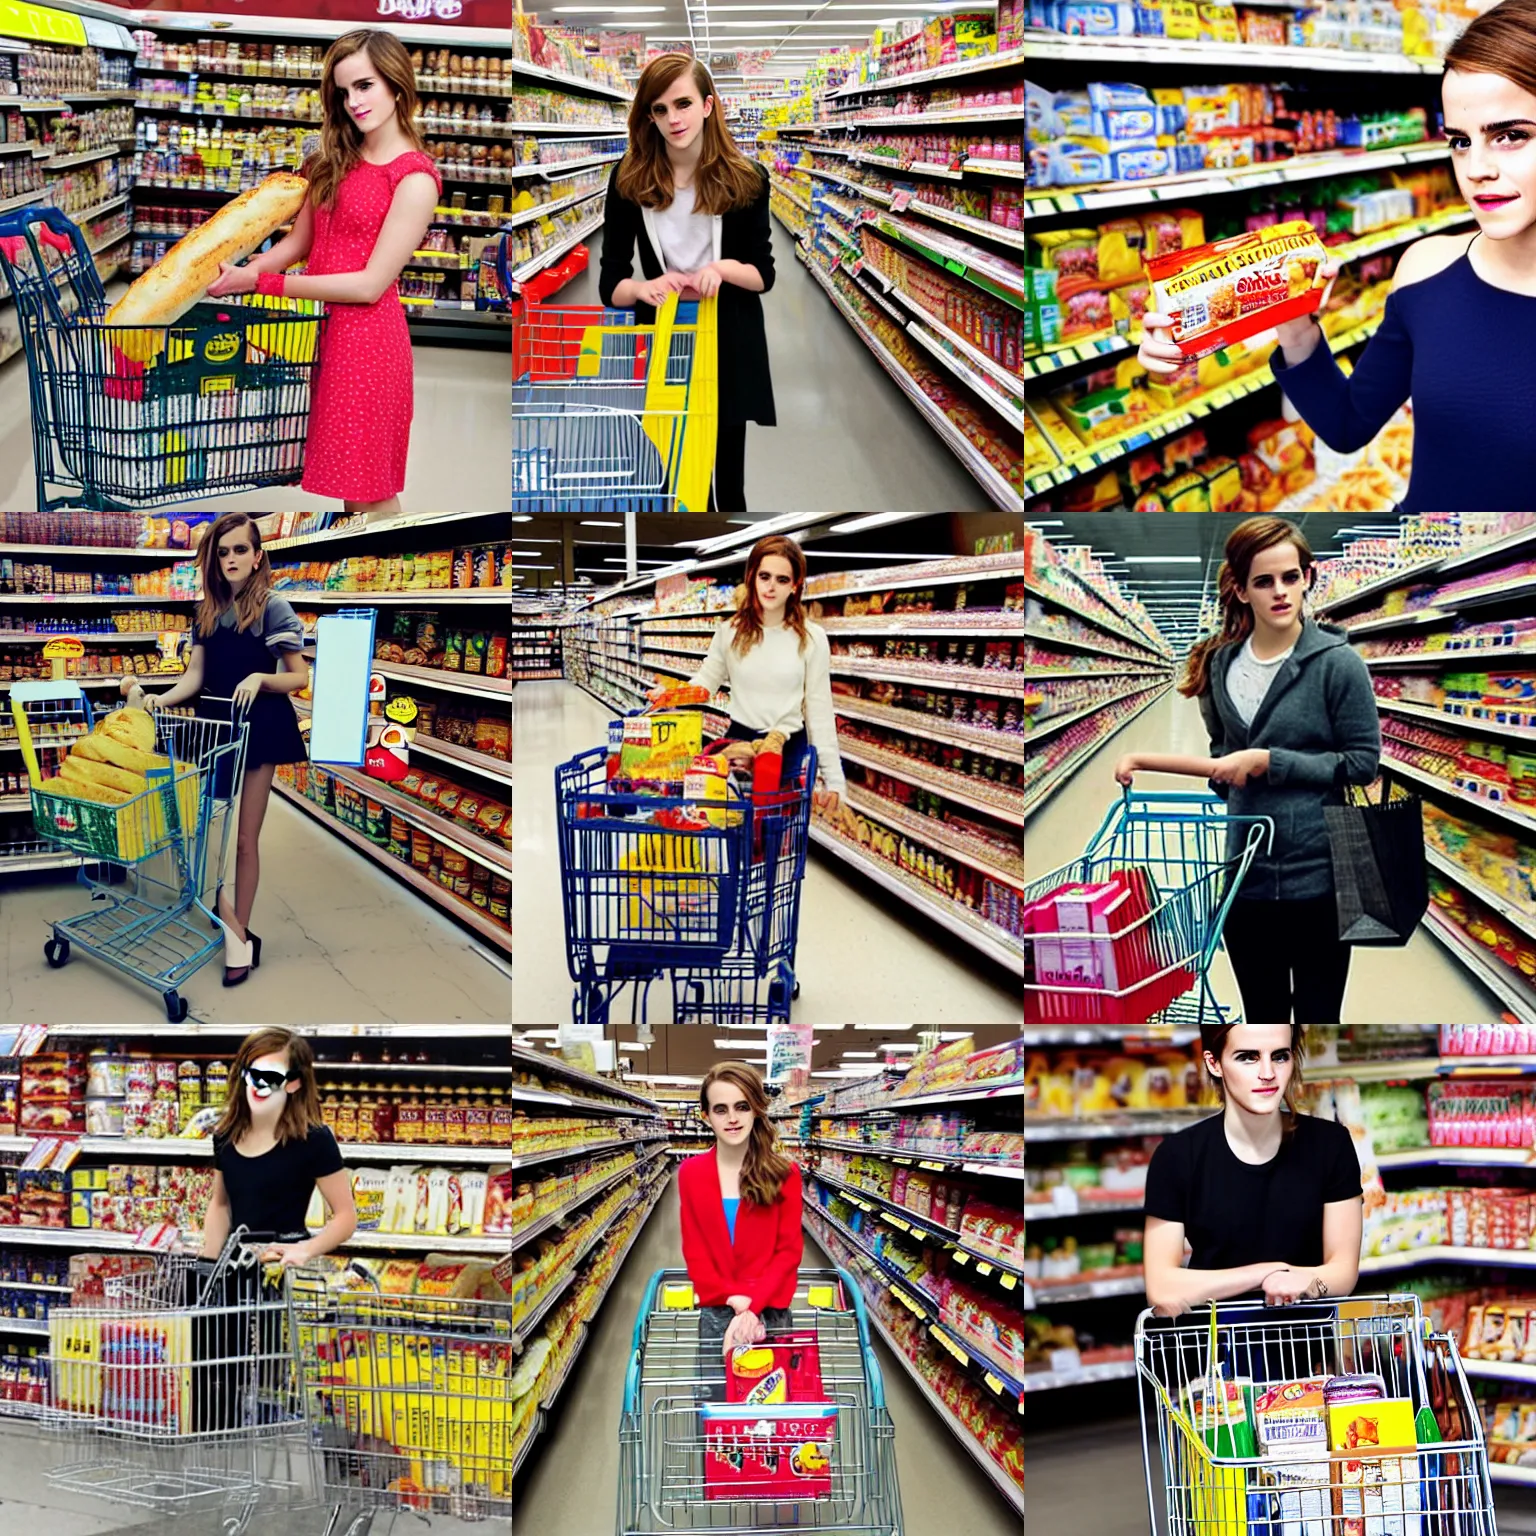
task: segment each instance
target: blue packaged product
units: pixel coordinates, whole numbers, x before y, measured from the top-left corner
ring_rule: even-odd
[[[1169,151],[1172,174],[1182,174],[1201,171],[1205,168],[1205,147],[1198,143],[1177,142],[1169,146],[1163,146]]]
[[[1033,140],[1042,141],[1057,136],[1054,126],[1054,93],[1026,80],[1025,85],[1025,129]]]
[[[1047,143],[1027,143],[1027,171],[1026,184],[1028,189],[1039,190],[1052,186],[1051,157],[1052,145]]]
[[[1187,125],[1187,113],[1183,103],[1166,103],[1157,105],[1157,133],[1158,137],[1175,135],[1183,131]]]
[[[1094,114],[1092,106],[1085,92],[1055,92],[1052,103],[1052,116],[1053,136],[1057,138],[1081,137],[1094,135],[1096,131],[1093,125]]]
[[[1089,37],[1110,36],[1133,36],[1135,31],[1134,13],[1129,3],[1106,3],[1102,0],[1066,0],[1061,7],[1060,30],[1069,35]]]
[[[1161,38],[1165,36],[1164,14],[1161,5],[1133,5],[1133,13],[1136,36],[1146,38]]]
[[[1170,174],[1171,161],[1168,149],[1151,143],[1115,147],[1110,153],[1109,180],[1130,181],[1149,179]]]
[[[1109,152],[1106,145],[1078,139],[1058,141],[1050,147],[1050,183],[1055,186],[1071,186],[1108,180],[1111,176]]]
[[[1087,97],[1094,111],[1100,113],[1117,108],[1143,107],[1152,108],[1153,100],[1144,87],[1131,83],[1094,81],[1087,85]]]
[[[1155,107],[1149,106],[1119,107],[1093,112],[1092,136],[1105,138],[1112,144],[1129,144],[1142,142],[1155,137],[1157,116]]]

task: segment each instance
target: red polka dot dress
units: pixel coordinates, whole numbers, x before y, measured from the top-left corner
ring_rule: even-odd
[[[405,312],[393,282],[374,304],[330,304],[321,347],[320,364],[313,390],[302,484],[312,494],[351,501],[384,501],[403,490],[414,400],[411,346]],[[360,271],[367,265],[401,179],[419,171],[432,175],[441,194],[441,179],[431,155],[410,150],[384,165],[360,162],[344,177],[331,208],[316,207],[307,275],[318,276]]]

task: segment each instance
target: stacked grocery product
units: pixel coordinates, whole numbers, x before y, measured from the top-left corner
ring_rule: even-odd
[[[423,552],[408,551],[391,555],[363,555],[298,563],[282,562],[273,563],[273,587],[280,592],[374,592],[476,590],[511,585],[511,553],[508,544],[489,543]]]
[[[514,681],[558,678],[562,676],[561,653],[561,627],[552,625],[544,626],[525,625],[514,627],[511,638],[510,673]]]
[[[374,655],[377,661],[464,675],[499,679],[507,677],[508,634],[485,629],[444,625],[437,616],[425,617],[401,608],[392,615],[391,634],[375,641]]]

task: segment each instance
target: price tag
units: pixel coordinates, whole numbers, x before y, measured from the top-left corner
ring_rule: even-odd
[[[1002,1394],[1005,1390],[1003,1382],[990,1372],[985,1372],[983,1378],[986,1384],[995,1392]]]
[[[986,1276],[993,1272],[993,1266],[989,1263],[985,1261],[978,1261],[976,1265],[976,1273]]]
[[[892,1225],[905,1232],[911,1232],[910,1224],[901,1218],[897,1217],[890,1213],[883,1213],[885,1219]]]
[[[897,1156],[891,1160],[905,1166],[913,1166],[913,1159]]]
[[[1011,1274],[1004,1272],[999,1275],[1000,1282],[1005,1289],[1010,1290],[1014,1289],[1017,1283],[1016,1277]]]
[[[418,705],[411,695],[400,695],[386,702],[384,712],[387,718],[402,725],[410,725],[418,716]]]
[[[963,1250],[957,1250],[953,1257],[955,1263],[962,1266],[969,1263],[969,1255]]]
[[[84,655],[85,648],[83,642],[73,637],[61,637],[47,642],[42,650],[44,660],[67,659],[76,659]]]

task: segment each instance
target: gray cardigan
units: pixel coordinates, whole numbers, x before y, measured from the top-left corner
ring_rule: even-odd
[[[1211,783],[1235,815],[1271,817],[1275,828],[1272,852],[1261,848],[1237,894],[1239,899],[1299,900],[1332,895],[1333,877],[1323,807],[1342,803],[1345,784],[1368,784],[1377,776],[1381,752],[1379,721],[1369,673],[1339,628],[1304,619],[1302,634],[1291,656],[1281,664],[1251,725],[1245,725],[1234,707],[1225,682],[1239,643],[1224,645],[1211,656],[1207,691],[1198,697],[1213,756],[1223,756],[1249,747],[1269,750],[1270,772],[1241,787]],[[1239,823],[1229,838],[1229,855],[1247,830]]]

